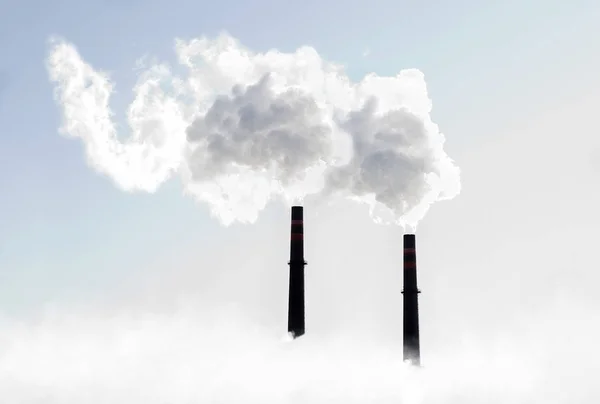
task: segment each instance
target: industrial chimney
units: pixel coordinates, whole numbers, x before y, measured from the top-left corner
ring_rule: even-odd
[[[304,234],[303,223],[303,206],[293,206],[291,212],[291,229],[290,252],[290,260],[288,264],[290,268],[289,287],[288,324],[288,332],[295,338],[302,336],[305,332],[305,310],[304,287],[304,267],[306,263],[304,259],[304,242],[303,238]]]
[[[404,280],[403,299],[403,357],[405,361],[409,361],[413,365],[420,366],[420,346],[419,327],[418,304],[418,295],[420,292],[417,287],[416,256],[415,234],[404,234],[404,265],[403,276]]]

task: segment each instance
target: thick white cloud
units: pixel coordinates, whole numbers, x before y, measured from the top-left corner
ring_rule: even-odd
[[[374,217],[415,226],[433,202],[454,197],[460,192],[460,172],[443,150],[444,138],[430,118],[431,105],[422,73],[416,70],[404,70],[394,77],[380,77],[372,73],[356,84],[351,82],[340,67],[321,58],[312,47],[301,47],[293,53],[277,52],[253,53],[227,34],[213,39],[204,38],[176,42],[178,61],[188,69],[185,78],[175,77],[166,65],[151,65],[140,77],[127,116],[132,135],[125,141],[121,141],[112,118],[108,100],[114,88],[107,74],[95,70],[83,60],[73,45],[60,39],[52,39],[47,65],[50,77],[56,88],[56,97],[63,111],[62,134],[82,139],[90,165],[108,176],[123,190],[153,192],[174,173],[181,175],[188,194],[210,205],[212,211],[225,225],[234,221],[253,222],[270,199],[278,197],[290,202],[312,194],[327,196],[338,193],[369,204]]]

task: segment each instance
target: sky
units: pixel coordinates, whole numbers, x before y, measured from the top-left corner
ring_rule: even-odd
[[[308,44],[325,60],[341,64],[354,83],[371,73],[389,77],[411,67],[422,71],[433,106],[431,118],[445,136],[444,150],[460,169],[461,194],[434,204],[417,228],[423,362],[429,370],[416,378],[434,387],[423,402],[445,402],[468,398],[553,403],[595,402],[600,393],[589,376],[600,368],[600,359],[593,341],[600,337],[596,235],[599,222],[600,129],[595,116],[600,100],[599,5],[594,1],[416,2],[405,1],[276,3],[259,0],[252,2],[129,1],[47,2],[0,0],[0,189],[0,309],[4,350],[0,355],[4,395],[18,402],[35,402],[37,392],[50,400],[85,402],[140,402],[151,399],[182,403],[195,394],[201,400],[235,401],[235,390],[263,402],[303,402],[324,397],[364,399],[364,392],[374,390],[372,402],[385,402],[396,393],[393,374],[405,372],[393,359],[401,350],[401,248],[403,228],[373,223],[365,206],[344,200],[306,202],[307,336],[294,347],[280,343],[286,312],[289,209],[282,201],[270,202],[253,223],[221,224],[206,205],[183,193],[183,180],[175,176],[153,192],[123,192],[110,177],[91,167],[82,141],[59,134],[63,114],[47,69],[50,36],[57,35],[74,45],[85,62],[109,74],[115,86],[110,102],[121,140],[128,138],[126,114],[140,70],[138,60],[167,62],[179,75],[174,39],[187,40],[226,32],[256,53],[276,49],[288,53]],[[293,361],[300,385],[280,376]],[[402,394],[420,383],[405,374],[400,382]],[[128,342],[140,348],[127,355],[119,351]],[[182,374],[204,382],[196,389]],[[218,381],[213,371],[228,362]],[[161,354],[171,359],[157,364]],[[279,382],[260,382],[276,376]],[[254,370],[256,360],[266,365]]]

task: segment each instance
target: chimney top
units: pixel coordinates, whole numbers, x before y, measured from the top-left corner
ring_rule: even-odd
[[[291,215],[291,219],[294,220],[303,220],[303,207],[301,206],[292,206]]]

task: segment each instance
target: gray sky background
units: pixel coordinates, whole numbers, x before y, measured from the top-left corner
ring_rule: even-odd
[[[0,391],[31,403],[37,391],[60,403],[85,391],[98,392],[88,402],[119,399],[183,402],[194,394],[206,400],[235,398],[235,390],[261,402],[303,402],[335,392],[362,399],[358,391],[375,391],[373,402],[396,394],[389,374],[399,369],[392,359],[401,354],[401,228],[373,224],[365,208],[345,201],[329,206],[306,203],[307,339],[298,348],[281,348],[279,340],[286,323],[289,211],[280,203],[270,204],[255,224],[222,227],[203,206],[182,195],[178,180],[172,180],[154,194],[123,193],[86,165],[82,144],[59,136],[60,115],[44,65],[49,35],[59,34],[76,45],[87,63],[110,72],[118,89],[110,104],[122,124],[136,76],[135,61],[146,54],[174,63],[173,39],[215,35],[224,29],[256,52],[276,48],[288,52],[308,43],[326,59],[344,64],[355,81],[371,71],[386,76],[411,67],[423,70],[433,104],[433,118],[447,138],[445,149],[461,168],[462,192],[456,199],[435,204],[417,231],[423,362],[432,370],[420,378],[432,386],[430,402],[465,398],[553,403],[595,402],[600,394],[591,377],[600,369],[600,358],[595,342],[600,336],[598,285],[597,230],[600,223],[600,130],[596,116],[600,102],[600,6],[594,1],[416,2],[405,1],[272,3],[267,1],[206,3],[186,1],[0,1],[0,312],[4,318],[0,333],[5,349],[0,355]],[[294,360],[302,385],[295,385],[280,374]],[[129,337],[139,349],[125,359],[121,350]],[[218,382],[210,369],[226,369]]]

